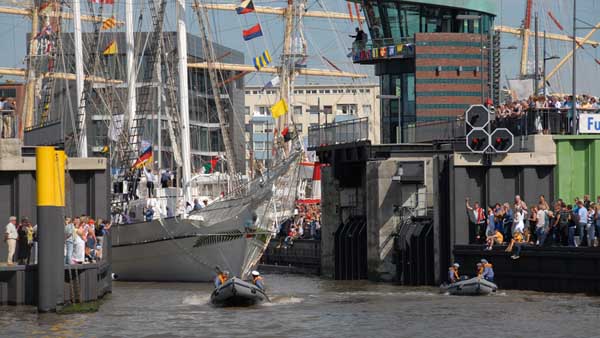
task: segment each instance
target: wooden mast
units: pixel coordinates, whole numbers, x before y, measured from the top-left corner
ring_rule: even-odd
[[[38,47],[36,36],[39,30],[39,8],[36,1],[31,11],[32,25],[29,47],[29,55],[27,59],[26,87],[23,114],[24,112],[24,129],[33,126],[34,109],[35,99],[35,91],[36,77],[35,68],[33,62],[33,58],[37,50],[37,45]]]

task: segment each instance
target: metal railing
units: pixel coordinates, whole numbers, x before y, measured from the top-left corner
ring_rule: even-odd
[[[355,41],[352,44],[352,56],[354,61],[362,60],[393,57],[413,57],[415,53],[414,42],[414,38],[403,38],[399,39],[387,38],[378,39]],[[382,56],[381,48],[385,49]],[[373,55],[374,50],[376,50],[377,55]],[[392,50],[388,49],[393,46]]]
[[[572,133],[572,128],[579,128],[577,118],[573,124],[572,111],[567,108],[563,109],[553,108],[531,108],[519,117],[501,117],[497,113],[491,122],[491,128],[506,128],[512,132],[514,136],[525,136],[539,134],[559,135]],[[414,136],[414,140],[409,140],[412,142],[425,142],[460,139],[466,137],[465,119],[461,116],[455,119],[445,121],[419,122],[406,128],[407,133]],[[600,110],[596,109],[577,109],[577,117],[581,114],[600,114]],[[579,134],[579,130],[575,131]]]
[[[354,142],[367,140],[369,136],[368,133],[368,118],[366,117],[338,122],[321,126],[309,127],[308,132],[308,149],[313,150],[321,146],[350,143]]]
[[[18,127],[19,123],[18,118],[14,110],[0,110],[0,116],[1,120],[0,127],[0,138],[6,139],[11,138],[18,138]]]

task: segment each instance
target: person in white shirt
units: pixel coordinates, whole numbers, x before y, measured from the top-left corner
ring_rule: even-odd
[[[13,261],[14,253],[15,255],[16,244],[18,237],[18,233],[16,227],[17,218],[14,216],[9,217],[9,222],[6,226],[5,233],[5,241],[8,246],[8,250],[7,263],[10,267],[10,265],[14,265]]]
[[[543,246],[546,236],[546,230],[547,226],[546,225],[547,222],[546,218],[547,216],[547,212],[544,205],[540,203],[538,207],[537,215],[536,232],[537,241],[537,245],[542,246]]]

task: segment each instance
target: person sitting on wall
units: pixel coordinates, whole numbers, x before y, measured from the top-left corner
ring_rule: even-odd
[[[453,265],[449,267],[448,276],[449,283],[454,283],[460,281],[459,270],[460,265],[458,263],[454,263]]]
[[[481,262],[483,269],[482,277],[486,280],[492,282],[493,282],[494,278],[494,272],[492,264],[489,263],[486,259],[482,259]]]
[[[512,240],[506,250],[506,252],[512,252],[515,247],[515,251],[511,257],[512,259],[516,259],[520,258],[520,254],[522,247],[524,244],[524,237],[523,233],[521,229],[515,229]]]
[[[494,244],[500,245],[504,242],[504,237],[499,229],[495,229],[494,233],[492,236],[488,236],[487,239],[487,246],[485,250],[490,251],[488,250],[492,250]]]

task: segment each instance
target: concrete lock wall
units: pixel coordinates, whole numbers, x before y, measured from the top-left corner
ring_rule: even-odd
[[[596,136],[579,135],[577,136],[555,136],[554,140],[556,144],[558,162],[555,169],[555,175],[556,179],[555,192],[556,196],[564,199],[567,203],[571,203],[575,197],[583,198],[583,194],[590,194],[592,201],[596,196],[600,196],[600,174],[597,173],[600,166],[600,137]]]
[[[368,274],[370,280],[381,281],[390,281],[397,280],[397,269],[394,260],[394,240],[400,220],[398,214],[394,211],[398,206],[402,206],[419,210],[427,210],[432,204],[432,197],[427,188],[432,186],[432,173],[433,167],[431,157],[412,157],[396,158],[386,160],[367,162],[366,171],[366,188],[367,240]],[[425,170],[424,177],[425,184],[396,181],[392,178],[397,175],[398,168],[401,163],[423,161]]]

